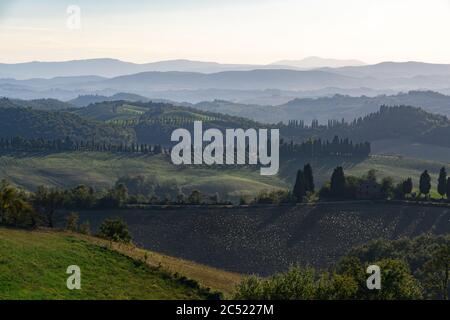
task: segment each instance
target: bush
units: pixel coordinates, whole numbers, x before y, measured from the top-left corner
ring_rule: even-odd
[[[319,272],[312,268],[293,267],[284,273],[280,273],[265,279],[254,276],[244,279],[236,288],[234,298],[240,300],[312,300],[316,299],[325,300],[347,300],[351,299],[372,300],[387,300],[418,299],[422,297],[422,292],[420,284],[412,275],[406,262],[396,259],[385,259],[373,262],[381,268],[382,290],[368,290],[366,282],[368,275],[365,270],[369,264],[362,262],[357,257],[347,256],[340,263],[336,269],[331,272]]]
[[[119,219],[105,219],[100,226],[98,236],[102,238],[107,239],[112,241],[128,243],[131,242],[131,235],[126,224],[123,220]]]
[[[254,276],[245,279],[242,283],[238,285],[234,298],[241,300],[297,300],[314,299],[316,295],[316,285],[314,268],[306,268],[294,267],[289,269],[286,273],[280,273],[266,279],[262,279]]]
[[[79,216],[77,213],[73,212],[72,212],[67,216],[66,221],[66,230],[72,231],[73,232],[77,232],[78,230],[78,226]]]
[[[32,228],[36,226],[38,222],[38,216],[27,200],[27,198],[24,192],[11,186],[5,181],[0,181],[0,224],[24,228]]]

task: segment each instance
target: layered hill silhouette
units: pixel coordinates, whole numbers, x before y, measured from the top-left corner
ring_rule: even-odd
[[[11,106],[8,99],[2,99],[0,102],[0,137],[5,137],[10,138],[19,136],[28,139],[42,139],[49,140],[64,139],[68,137],[73,140],[105,142],[114,143],[130,143],[135,141],[135,135],[133,131],[109,124],[88,119],[66,111],[50,111],[38,110],[26,107]]]
[[[207,101],[195,104],[195,107],[204,110],[250,118],[257,121],[270,123],[287,122],[290,120],[303,120],[310,123],[314,119],[319,120],[320,123],[325,123],[331,119],[339,120],[343,119],[350,121],[354,119],[377,111],[381,105],[407,105],[420,107],[429,112],[450,116],[450,96],[431,91],[412,91],[405,93],[401,93],[394,95],[381,95],[373,97],[364,96],[358,97],[354,97],[346,95],[338,95],[316,98],[297,98],[278,106],[266,106],[237,103],[223,100]]]
[[[291,69],[310,69],[324,67],[332,67],[355,66],[364,65],[362,61],[352,60],[326,59],[318,57],[308,57],[301,60],[283,60],[268,64],[231,64],[203,61],[196,61],[184,59],[169,60],[146,63],[135,63],[123,61],[117,59],[105,58],[65,61],[47,62],[36,61],[23,63],[9,64],[0,64],[0,78],[30,79],[33,78],[47,78],[77,76],[93,75],[105,77],[114,77],[122,75],[144,72],[154,71],[163,72],[171,71],[190,72],[211,73],[236,70],[272,69],[276,68]]]
[[[181,67],[179,71],[157,71],[165,68],[154,68],[150,71],[143,72],[139,69],[129,73],[126,68],[118,70],[125,70],[118,76],[80,75],[81,71],[72,76],[56,77],[45,79],[45,67],[38,73],[41,78],[33,78],[25,80],[18,80],[5,78],[0,80],[0,95],[15,98],[56,98],[69,100],[81,95],[95,94],[102,95],[112,95],[123,91],[148,97],[160,98],[180,101],[180,92],[191,91],[191,101],[198,101],[199,97],[205,96],[205,90],[233,90],[239,100],[239,92],[246,92],[251,98],[259,95],[253,91],[269,90],[294,91],[282,94],[297,97],[306,94],[313,96],[339,92],[360,94],[366,92],[395,92],[424,89],[437,90],[443,93],[450,92],[450,66],[411,62],[409,63],[383,63],[376,65],[334,68],[323,68],[304,70],[294,70],[287,68],[275,66],[243,69],[228,69],[217,72],[204,73]],[[85,68],[95,75],[95,68]],[[71,67],[76,71],[84,68]],[[49,70],[57,70],[58,68],[48,67]],[[182,99],[190,96],[184,93]],[[77,61],[72,63],[76,65],[82,62]],[[157,96],[159,92],[163,92],[161,96]]]
[[[21,136],[28,138],[60,139],[68,136],[77,139],[107,141],[121,143],[134,141],[136,135],[138,143],[158,143],[166,144],[173,130],[180,127],[191,128],[194,120],[203,121],[205,128],[212,127],[221,129],[230,128],[264,128],[276,127],[281,129],[281,135],[287,139],[291,138],[299,142],[312,137],[319,137],[325,139],[333,139],[335,135],[352,139],[354,141],[374,141],[386,139],[404,139],[410,141],[449,147],[450,121],[446,116],[432,113],[420,108],[404,105],[393,107],[378,105],[375,111],[345,122],[329,119],[328,124],[310,127],[307,123],[301,126],[295,126],[285,123],[274,126],[260,122],[241,116],[248,107],[253,114],[264,114],[265,109],[273,110],[268,114],[273,118],[283,112],[283,108],[295,108],[297,100],[292,101],[292,105],[274,107],[252,106],[242,106],[243,112],[233,112],[240,116],[227,115],[221,107],[228,106],[226,102],[215,101],[219,108],[208,108],[209,103],[199,104],[192,107],[159,102],[105,101],[78,108],[64,108],[71,105],[55,100],[22,101],[18,100],[0,99],[0,135],[6,137]],[[435,98],[435,107],[443,106],[450,97],[432,93],[413,93],[388,97],[379,97],[379,99],[342,97],[324,98],[310,101],[319,104],[334,100],[352,100],[362,103],[369,101],[374,105],[368,111],[375,109],[377,101],[408,101],[416,97],[430,96]],[[302,120],[301,112],[298,117],[292,116],[290,118]],[[348,108],[348,104],[342,103],[342,107]]]
[[[347,137],[356,141],[373,141],[391,139],[399,139],[446,147],[450,147],[450,120],[445,116],[429,113],[419,108],[408,106],[395,106],[391,107],[385,106],[381,106],[379,110],[364,117],[359,118],[350,123],[339,123],[331,124],[331,127],[319,128],[315,129],[316,133],[324,138],[331,138],[332,135],[337,135]]]

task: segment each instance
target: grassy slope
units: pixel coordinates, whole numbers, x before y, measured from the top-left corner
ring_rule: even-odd
[[[0,228],[0,299],[201,299],[205,297],[198,290],[190,288],[178,282],[165,271],[177,272],[199,280],[202,285],[211,287],[215,290],[223,289],[223,293],[230,293],[235,284],[240,280],[240,276],[175,258],[147,252],[147,262],[152,266],[162,265],[163,269],[148,268],[136,263],[136,259],[142,259],[145,251],[124,246],[113,246],[118,251],[113,251],[105,248],[107,243],[99,239],[62,232],[36,231],[25,231]],[[74,264],[79,265],[82,273],[82,289],[70,291],[66,287],[67,275],[65,271],[68,266]]]
[[[237,285],[242,279],[242,275],[235,273],[229,272],[208,266],[196,263],[192,261],[181,259],[159,253],[138,248],[132,246],[128,246],[112,243],[113,249],[123,254],[138,260],[144,261],[147,255],[147,263],[153,267],[161,265],[164,269],[169,271],[172,273],[178,273],[188,277],[197,281],[204,287],[223,293],[227,298],[231,295]],[[92,243],[103,246],[107,244],[104,240],[97,238],[84,236],[77,234],[76,236],[83,239],[86,239]]]
[[[0,155],[0,179],[5,178],[22,187],[32,190],[41,185],[72,187],[82,183],[92,185],[98,188],[106,188],[112,186],[119,176],[141,174],[145,175],[153,174],[163,179],[174,179],[188,192],[195,188],[207,193],[217,192],[234,197],[241,195],[253,195],[262,190],[278,188],[285,188],[291,185],[297,169],[304,164],[299,162],[283,163],[280,176],[273,177],[260,175],[258,170],[227,168],[191,167],[180,167],[172,165],[168,156],[128,155],[88,152],[73,152],[67,153],[24,155]],[[408,177],[412,177],[416,186],[421,172],[426,169],[430,172],[435,187],[439,170],[443,166],[449,167],[449,163],[408,158],[399,156],[375,155],[359,163],[333,161],[328,163],[312,162],[317,186],[330,178],[333,168],[342,164],[347,174],[361,176],[371,169],[376,169],[379,177],[392,176],[397,182]]]
[[[379,177],[391,176],[395,181],[399,182],[408,177],[412,178],[415,186],[418,186],[420,175],[424,170],[428,170],[432,179],[433,192],[436,187],[439,171],[443,167],[447,167],[447,171],[450,166],[450,160],[446,162],[442,162],[416,159],[399,156],[390,156],[374,155],[365,161],[354,166],[347,167],[347,172],[356,176],[365,174],[370,169],[376,169]]]
[[[70,153],[63,153],[20,156],[5,155],[0,157],[0,178],[5,178],[22,187],[33,189],[42,184],[70,187],[83,183],[96,186],[100,188],[109,187],[114,184],[118,177],[128,174],[134,175],[139,174],[154,174],[163,179],[175,179],[182,186],[189,190],[196,188],[206,192],[226,192],[231,195],[252,194],[264,189],[271,189],[284,185],[280,179],[260,176],[259,171],[246,169],[237,170],[233,169],[220,170],[209,168],[187,167],[183,168],[172,165],[169,159],[161,155],[157,156],[137,155],[127,155],[87,152],[74,152]]]
[[[420,175],[424,170],[428,170],[432,178],[432,182],[433,188],[435,188],[439,171],[442,166],[447,167],[448,171],[450,168],[450,161],[444,162],[417,159],[399,156],[387,155],[373,155],[363,161],[355,163],[346,161],[340,162],[335,161],[321,162],[312,162],[316,184],[320,186],[325,181],[329,180],[333,170],[338,165],[343,166],[345,173],[350,175],[359,176],[363,176],[371,169],[375,169],[379,178],[389,176],[393,178],[395,182],[399,182],[410,176],[413,180],[417,187]],[[295,171],[303,164],[295,163],[288,163],[282,170],[283,177],[295,177]]]

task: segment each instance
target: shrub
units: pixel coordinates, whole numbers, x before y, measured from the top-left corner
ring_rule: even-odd
[[[124,221],[120,219],[105,219],[100,226],[98,236],[102,238],[107,239],[112,241],[128,243],[131,242],[131,236],[128,227]]]
[[[71,212],[66,218],[66,230],[72,231],[73,232],[77,232],[78,230],[78,226],[79,216],[77,213],[73,212]]]

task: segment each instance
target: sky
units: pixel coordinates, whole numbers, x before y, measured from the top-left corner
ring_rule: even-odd
[[[234,63],[264,64],[285,59],[297,60],[309,56],[342,59],[356,59],[371,63],[386,61],[421,61],[439,63],[450,63],[450,0],[217,0],[152,0],[148,1],[124,0],[0,0],[0,62],[11,63],[30,61],[56,61],[107,57],[140,63],[174,59],[185,59]],[[80,29],[67,28],[68,5],[77,5],[80,9]]]

